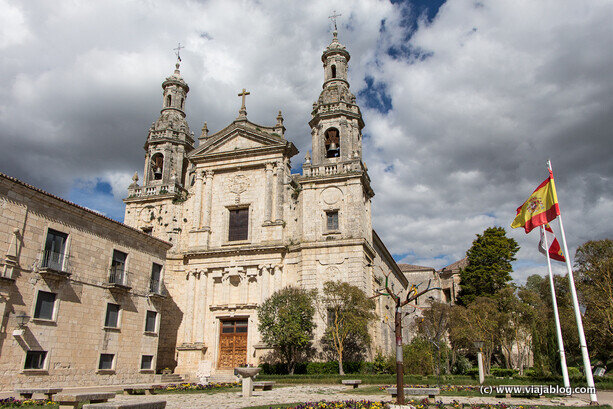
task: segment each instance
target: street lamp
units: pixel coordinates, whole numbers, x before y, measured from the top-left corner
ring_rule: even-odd
[[[484,341],[478,340],[479,341],[474,341],[474,345],[478,350],[478,354],[477,358],[478,358],[479,380],[480,384],[484,384],[484,371],[483,358],[482,349],[484,345]]]
[[[30,319],[30,318],[25,312],[21,311],[15,317],[19,328],[22,329],[26,326]]]

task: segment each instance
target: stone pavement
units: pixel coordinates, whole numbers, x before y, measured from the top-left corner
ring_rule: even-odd
[[[324,400],[328,401],[349,400],[368,400],[389,402],[393,401],[389,395],[367,395],[348,393],[342,393],[348,390],[346,386],[336,385],[298,385],[300,386],[276,387],[271,391],[255,391],[251,398],[244,399],[240,396],[240,392],[232,392],[209,394],[204,393],[188,394],[168,394],[151,396],[139,395],[118,396],[113,402],[126,401],[130,402],[167,399],[167,409],[240,409],[245,407],[271,404],[316,401]],[[588,405],[587,400],[575,397],[530,399],[513,398],[509,399],[500,399],[493,397],[449,397],[445,396],[439,398],[445,403],[450,403],[454,400],[464,403],[497,403],[501,401],[508,405],[533,405],[538,404],[556,406],[569,406],[573,405],[580,406]]]

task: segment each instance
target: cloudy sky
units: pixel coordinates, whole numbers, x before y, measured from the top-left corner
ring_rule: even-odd
[[[536,252],[537,234],[508,228],[516,209],[546,176],[545,161],[552,160],[571,253],[586,240],[613,237],[613,138],[613,3],[609,0],[501,0],[493,2],[469,0],[357,1],[190,1],[122,0],[92,1],[0,0],[0,171],[122,221],[124,196],[134,170],[142,172],[146,132],[161,108],[161,81],[173,71],[177,42],[183,43],[181,73],[190,86],[186,109],[190,126],[197,136],[205,120],[213,133],[235,119],[241,100],[235,95],[245,86],[251,93],[247,100],[249,119],[264,125],[273,125],[278,109],[283,110],[288,137],[301,150],[291,163],[297,173],[310,144],[309,121],[311,106],[320,93],[323,76],[320,54],[331,39],[330,13],[339,12],[339,38],[351,53],[350,82],[366,119],[364,155],[374,187],[374,227],[399,262],[441,267],[463,257],[475,236],[489,226],[503,226],[522,246],[513,276],[519,283],[531,273],[544,273],[544,259]]]

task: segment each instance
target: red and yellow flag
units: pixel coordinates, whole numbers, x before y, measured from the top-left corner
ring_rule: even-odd
[[[511,225],[512,228],[524,227],[526,233],[529,233],[534,228],[547,223],[553,220],[560,214],[556,191],[552,172],[550,169],[548,178],[540,184],[532,194],[521,206],[517,208],[517,215]]]
[[[565,258],[559,243],[552,230],[548,223],[541,227],[541,238],[539,244],[539,251],[545,255],[548,252],[551,259],[557,260],[558,261],[565,262]],[[546,241],[548,250],[545,245]]]

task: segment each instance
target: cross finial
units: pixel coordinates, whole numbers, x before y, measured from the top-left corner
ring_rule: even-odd
[[[179,62],[182,61],[180,57],[180,50],[186,47],[182,46],[181,45],[179,41],[178,46],[178,47],[172,50],[176,51],[175,53]]]
[[[250,92],[247,92],[245,88],[243,88],[242,92],[237,95],[241,97],[242,97],[242,103],[241,108],[239,112],[239,117],[246,117],[247,113],[245,104],[245,100],[247,95],[250,95]]]
[[[329,19],[333,22],[334,26],[334,31],[337,31],[337,20],[336,22],[337,17],[339,17],[343,14],[338,14],[337,15],[336,10],[334,10],[332,15],[329,16]]]

